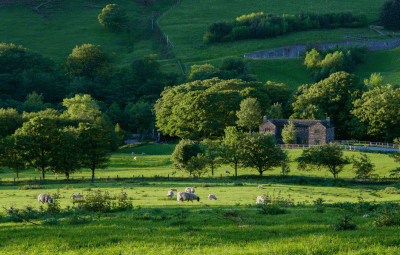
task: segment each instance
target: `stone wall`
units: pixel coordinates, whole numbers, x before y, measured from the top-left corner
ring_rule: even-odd
[[[299,44],[280,46],[282,48],[265,51],[247,54],[244,55],[245,58],[253,59],[262,58],[273,58],[296,57],[300,57],[300,53],[305,47],[306,43],[301,43],[303,44]],[[365,43],[368,51],[374,51],[392,49],[400,46],[400,39],[396,39],[388,42],[373,42],[351,41],[338,42],[326,43],[320,43],[319,45],[321,50],[326,50],[324,49],[333,48],[338,43],[339,47],[348,44],[352,46],[356,45],[357,42],[361,48]]]

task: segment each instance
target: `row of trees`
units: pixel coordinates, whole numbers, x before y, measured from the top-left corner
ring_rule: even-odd
[[[18,175],[22,171],[33,168],[42,173],[42,178],[45,179],[45,173],[49,171],[53,173],[64,174],[69,179],[69,175],[80,171],[81,167],[91,169],[93,179],[95,173],[95,169],[103,169],[107,167],[110,160],[108,138],[109,134],[99,125],[88,123],[80,123],[78,128],[71,126],[61,128],[54,119],[49,118],[35,117],[26,123],[11,136],[7,136],[0,141],[0,168],[7,167]]]
[[[369,22],[366,14],[354,15],[351,12],[345,13],[316,14],[311,12],[295,16],[296,15],[284,15],[281,17],[275,17],[271,14],[266,15],[262,12],[259,13],[253,13],[249,15],[244,15],[231,22],[220,22],[211,24],[203,38],[203,43],[227,42],[248,39],[252,39],[273,37],[287,33],[298,31],[302,31],[321,28],[332,29],[342,27],[363,27],[367,26]]]
[[[182,171],[186,171],[191,175],[201,176],[210,171],[213,176],[214,171],[223,164],[227,164],[234,168],[236,177],[238,168],[251,168],[257,171],[261,175],[267,171],[271,171],[278,167],[282,167],[282,174],[285,175],[290,172],[289,164],[292,162],[298,163],[298,169],[304,171],[310,171],[316,168],[319,170],[324,169],[330,172],[336,179],[346,165],[353,164],[353,170],[356,174],[356,178],[366,178],[373,177],[374,165],[366,154],[362,154],[360,158],[348,157],[343,157],[343,150],[339,148],[337,143],[325,144],[321,146],[308,149],[303,151],[301,156],[292,161],[289,158],[287,152],[276,146],[275,140],[273,136],[268,134],[264,135],[259,133],[243,133],[231,126],[226,128],[224,137],[220,140],[213,141],[208,139],[201,142],[195,142],[188,139],[181,140],[172,154],[173,168]],[[400,152],[389,156],[396,158],[395,162],[400,162]]]

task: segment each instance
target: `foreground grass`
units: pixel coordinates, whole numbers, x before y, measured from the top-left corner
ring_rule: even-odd
[[[125,186],[124,192],[133,197],[132,201],[134,208],[121,213],[82,213],[78,216],[89,221],[79,225],[69,225],[70,216],[65,217],[50,214],[45,218],[31,221],[38,224],[48,219],[56,219],[59,225],[47,226],[38,226],[26,223],[1,223],[0,227],[3,237],[0,242],[0,253],[5,254],[89,254],[218,254],[394,254],[399,253],[397,234],[399,230],[398,226],[386,227],[377,227],[372,223],[381,215],[377,212],[353,211],[354,219],[358,229],[351,231],[335,231],[332,227],[343,214],[349,212],[333,207],[326,207],[325,213],[316,213],[312,201],[320,197],[329,204],[337,202],[357,202],[362,186],[352,186],[341,188],[275,184],[249,182],[240,187],[228,182],[208,182],[209,187],[202,187],[197,182],[150,182],[148,186],[140,186],[133,184],[103,184],[95,185],[104,190],[108,190],[111,196]],[[9,207],[11,202],[16,204],[15,208],[20,208],[26,204],[38,209],[37,194],[42,192],[51,193],[62,185],[47,185],[45,190],[13,190],[8,187],[0,186],[1,193],[0,205]],[[257,213],[259,209],[255,205],[255,197],[266,194],[273,195],[276,199],[279,195],[281,200],[293,200],[296,206],[283,207],[287,213],[278,215],[267,215]],[[189,186],[196,187],[196,194],[201,198],[200,202],[185,202],[178,204],[175,196],[173,200],[165,200],[166,192],[171,188],[176,188],[180,191]],[[387,201],[398,202],[398,195],[386,194],[381,186],[377,190],[363,189],[361,196],[367,201],[375,200],[379,203]],[[67,196],[60,199],[62,208],[73,205],[68,197],[73,193],[86,194],[83,188],[89,184],[75,186],[70,190],[60,189],[61,196]],[[234,210],[240,214],[247,213],[240,225],[252,225],[252,227],[239,227],[231,220],[222,220],[223,214]],[[216,195],[217,201],[207,200],[208,193]],[[256,187],[260,184],[266,185],[262,191]],[[7,197],[3,193],[16,193]],[[373,192],[381,197],[372,196]],[[149,216],[146,221],[143,215]],[[370,217],[362,217],[368,213]]]

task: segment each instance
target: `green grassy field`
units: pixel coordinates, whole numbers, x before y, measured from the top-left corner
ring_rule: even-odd
[[[171,155],[176,145],[166,144],[156,144],[154,145],[149,145],[133,148],[127,148],[123,149],[124,153],[112,153],[110,166],[105,169],[99,169],[95,170],[95,178],[116,178],[118,174],[119,178],[146,177],[152,177],[156,176],[165,177],[188,177],[188,172],[176,171],[175,175],[171,174],[176,170],[172,168]],[[389,171],[398,167],[398,163],[387,155],[374,153],[368,153],[372,163],[375,164],[375,174],[378,174],[381,178],[385,177],[389,177]],[[319,171],[315,169],[311,171],[298,171],[296,161],[289,164],[291,171],[288,176],[312,176],[316,177],[333,178],[332,174],[323,169]],[[228,165],[223,165],[215,170],[213,177],[210,170],[204,177],[225,178],[234,174],[234,168]],[[41,173],[32,169],[27,171],[21,172],[19,176],[21,181],[34,179],[39,180]],[[17,176],[6,167],[0,175],[1,181],[11,181]],[[352,165],[347,165],[339,175],[340,178],[354,178],[355,175],[352,169]],[[91,171],[83,168],[81,173],[70,174],[70,178],[78,179],[91,177]],[[238,178],[245,178],[245,174],[252,175],[258,175],[258,172],[250,168],[242,169],[238,168]],[[292,161],[301,155],[302,150],[294,149],[287,150]],[[278,167],[264,173],[264,176],[280,175],[281,169],[282,168]],[[45,178],[54,180],[56,178],[61,179],[65,179],[65,175],[54,175],[49,172],[46,172]],[[343,155],[350,157],[354,154],[357,159],[361,152],[345,150]],[[231,174],[225,174],[224,170],[228,170]],[[147,155],[140,155],[143,151]],[[130,152],[135,152],[133,157]],[[137,161],[132,159],[137,156]]]

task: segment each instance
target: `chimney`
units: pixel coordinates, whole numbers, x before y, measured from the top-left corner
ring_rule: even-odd
[[[263,116],[263,123],[266,122],[267,122],[267,116]]]
[[[326,119],[328,124],[330,124],[330,117],[327,117]]]

